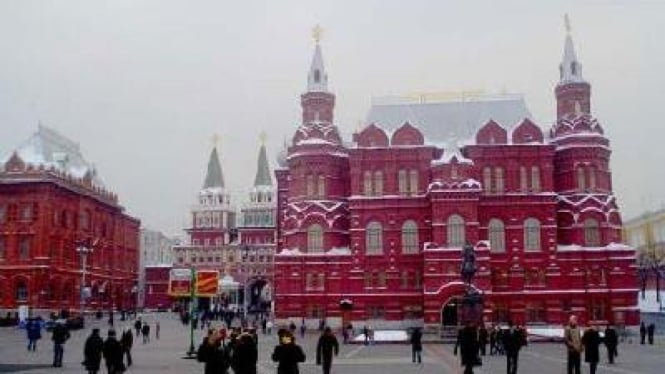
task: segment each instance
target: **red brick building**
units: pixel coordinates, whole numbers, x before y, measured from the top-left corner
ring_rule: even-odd
[[[139,221],[125,214],[116,195],[106,190],[92,165],[83,159],[78,144],[41,125],[35,134],[4,159],[0,173],[0,310],[15,311],[19,304],[42,310],[78,310],[80,306],[80,289],[86,289],[86,310],[131,308],[135,306],[138,260]],[[86,282],[82,285],[82,266],[81,257],[77,249],[82,247],[93,250],[87,255]]]
[[[317,42],[306,91],[301,97],[302,121],[277,169],[278,245],[275,261],[277,318],[327,318],[330,323],[371,320],[374,325],[426,324],[457,325],[457,308],[464,289],[459,273],[462,244],[469,242],[476,246],[478,264],[475,285],[485,296],[485,316],[490,320],[537,324],[561,324],[571,312],[579,315],[583,323],[612,321],[634,325],[638,320],[634,249],[620,243],[621,217],[612,191],[609,142],[599,122],[592,115],[590,101],[591,85],[583,79],[571,36],[567,35],[560,70],[561,78],[555,89],[557,120],[546,134],[532,121],[523,100],[512,96],[467,98],[445,102],[398,102],[373,105],[369,115],[369,125],[354,135],[351,143],[344,143],[333,121],[335,95],[329,91],[320,46]],[[339,305],[343,299],[354,306],[349,312],[342,312]]]

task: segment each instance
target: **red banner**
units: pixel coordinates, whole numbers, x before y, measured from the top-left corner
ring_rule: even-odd
[[[196,274],[196,292],[197,296],[215,296],[218,290],[219,274],[217,271],[211,270],[199,270]]]
[[[183,297],[190,296],[191,290],[191,269],[172,269],[170,272],[169,281],[169,285],[168,294],[172,296]]]

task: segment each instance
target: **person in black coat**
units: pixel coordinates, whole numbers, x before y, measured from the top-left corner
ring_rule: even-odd
[[[257,372],[258,351],[256,343],[253,336],[249,333],[245,332],[238,338],[233,351],[232,366],[235,374],[256,374]]]
[[[488,331],[484,325],[485,324],[481,324],[479,330],[478,334],[479,334],[478,338],[480,347],[480,354],[483,356],[487,355],[486,354],[486,347],[488,343],[488,335],[489,335]]]
[[[84,347],[84,360],[83,364],[88,374],[97,374],[100,369],[100,364],[102,356],[102,352],[104,343],[102,339],[99,334],[100,330],[98,328],[94,328],[91,333],[91,334],[86,340]]]
[[[295,343],[295,339],[292,333],[288,332],[284,332],[282,336],[280,336],[280,343],[275,348],[272,354],[272,360],[278,363],[277,374],[299,374],[299,370],[298,363],[305,362],[306,358],[305,354],[300,346]]]
[[[507,362],[507,374],[516,374],[518,366],[519,354],[520,349],[526,344],[525,332],[521,329],[514,327],[512,322],[509,321],[508,326],[509,326],[508,330],[504,331],[502,335],[504,348]]]
[[[608,325],[605,330],[604,337],[604,343],[607,349],[608,358],[609,364],[614,364],[614,360],[617,355],[618,337],[616,330],[614,329],[612,325]]]
[[[647,336],[649,345],[653,345],[654,343],[655,325],[654,323],[650,323],[647,327]]]
[[[53,367],[62,367],[62,362],[64,351],[64,344],[70,337],[69,329],[67,328],[65,320],[61,318],[61,320],[56,321],[55,325],[52,331],[52,340],[54,343],[54,352]]]
[[[582,339],[582,343],[584,347],[585,358],[585,362],[589,363],[590,369],[590,374],[595,374],[596,370],[599,360],[599,356],[600,336],[594,325],[584,332]]]
[[[477,329],[474,322],[467,322],[467,325],[458,331],[457,341],[454,348],[454,353],[456,356],[459,348],[461,355],[461,364],[464,368],[464,374],[473,374],[473,366],[480,366],[480,359],[478,355],[479,346]]]
[[[640,325],[640,344],[644,345],[645,344],[646,334],[647,331],[645,323],[642,321]]]
[[[132,360],[131,351],[133,344],[133,334],[130,328],[126,328],[123,332],[120,340],[123,351],[123,359],[125,355],[127,359],[127,367],[132,366]]]
[[[325,327],[323,332],[318,341],[317,345],[316,364],[322,366],[323,374],[330,374],[333,358],[333,353],[336,357],[339,352],[339,345],[338,341],[332,331],[330,327]]]
[[[124,372],[125,368],[123,362],[123,354],[122,347],[120,343],[116,338],[116,334],[115,330],[111,329],[108,332],[108,336],[104,343],[103,348],[103,356],[105,360],[106,365],[108,374],[118,374]]]
[[[410,341],[412,349],[412,362],[416,364],[416,362],[420,364],[422,361],[421,353],[422,355],[422,333],[419,328],[415,328],[411,336]]]

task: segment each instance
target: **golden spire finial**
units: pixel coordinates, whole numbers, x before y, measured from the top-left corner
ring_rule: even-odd
[[[567,34],[570,34],[571,32],[571,26],[570,19],[567,13],[564,16],[565,29],[566,29]]]
[[[220,141],[220,135],[216,133],[214,133],[211,138],[213,147],[216,148],[218,145]]]
[[[259,135],[259,139],[262,146],[265,145],[267,137],[267,135],[265,131],[261,131],[261,133]]]
[[[318,24],[314,26],[312,30],[312,36],[316,43],[318,44],[322,38],[323,30],[319,24]]]

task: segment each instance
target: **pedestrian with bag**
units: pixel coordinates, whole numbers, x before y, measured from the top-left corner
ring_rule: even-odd
[[[89,374],[97,374],[99,371],[101,362],[104,343],[100,336],[100,332],[99,328],[94,328],[92,331],[90,336],[86,339],[84,347],[84,358],[83,365],[88,373]]]
[[[125,367],[123,363],[123,354],[122,347],[120,343],[117,339],[115,330],[109,329],[107,338],[104,342],[103,349],[103,355],[106,365],[108,374],[119,374],[125,372]]]
[[[564,342],[567,348],[567,374],[581,374],[581,353],[584,348],[582,341],[580,328],[577,324],[577,317],[574,315],[570,315],[569,322],[564,331]]]
[[[317,345],[316,364],[322,366],[322,370],[323,374],[330,374],[333,359],[333,355],[337,356],[339,352],[339,344],[337,339],[333,333],[330,327],[325,327],[318,341]]]

